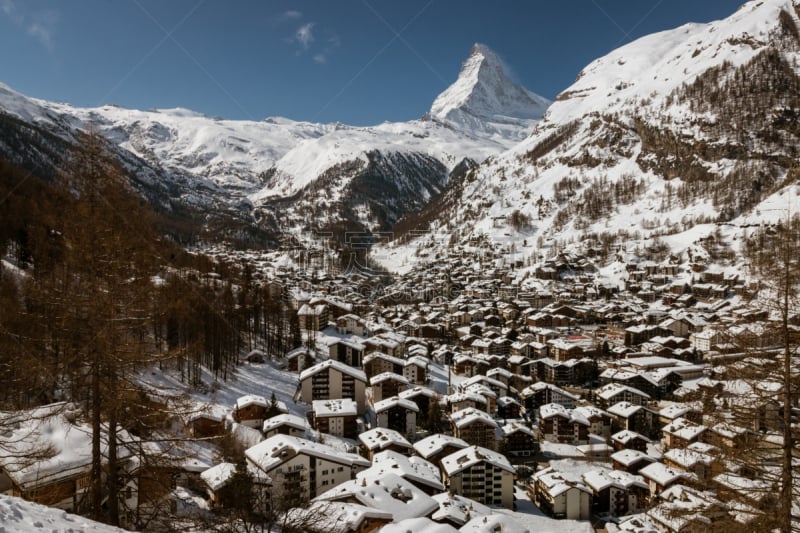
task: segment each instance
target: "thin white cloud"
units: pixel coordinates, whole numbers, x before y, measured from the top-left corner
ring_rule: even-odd
[[[304,50],[308,50],[314,40],[313,29],[315,22],[310,22],[301,26],[296,30],[294,38],[296,42],[298,42]]]
[[[280,19],[283,20],[290,20],[302,18],[303,15],[302,12],[294,10],[288,10],[281,15]]]
[[[0,12],[11,19],[15,25],[40,42],[46,48],[51,52],[54,47],[54,35],[59,19],[59,13],[54,10],[42,10],[29,13],[21,12],[18,8],[14,0],[0,0]]]
[[[15,13],[16,7],[13,0],[2,0],[0,3],[0,11],[1,9],[6,16],[11,16]]]
[[[29,35],[37,39],[48,50],[52,51],[54,43],[53,38],[59,18],[58,12],[51,10],[47,10],[34,13],[29,17],[32,21],[27,24],[26,30]]]
[[[313,56],[313,60],[318,63],[323,64],[327,63],[327,58],[325,54],[321,53],[318,53]]]

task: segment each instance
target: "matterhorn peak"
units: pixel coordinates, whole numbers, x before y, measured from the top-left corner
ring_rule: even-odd
[[[481,130],[512,141],[516,141],[526,137],[534,123],[542,117],[550,102],[546,99],[529,91],[511,79],[502,61],[496,53],[484,44],[475,43],[462,67],[457,80],[436,98],[428,115],[454,126],[472,131]]]

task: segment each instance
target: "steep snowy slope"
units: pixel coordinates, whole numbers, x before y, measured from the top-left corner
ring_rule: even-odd
[[[457,80],[434,100],[429,116],[450,124],[459,129],[492,138],[499,142],[520,141],[529,134],[533,126],[543,115],[551,101],[529,91],[511,79],[498,56],[485,45],[477,43],[472,47],[469,57],[464,63]]]
[[[681,253],[722,225],[740,226],[775,221],[797,206],[798,159],[800,142],[800,18],[797,0],[766,0],[747,3],[728,18],[707,24],[692,24],[639,39],[589,64],[573,85],[559,95],[529,138],[473,171],[438,198],[443,204],[425,209],[437,216],[419,221],[418,228],[427,228],[443,242],[484,234],[526,260],[548,256],[570,244],[599,249],[604,260],[620,247],[655,248]],[[376,251],[389,267],[412,262],[416,246],[431,247],[429,241]],[[413,219],[404,221],[403,228],[415,227]]]

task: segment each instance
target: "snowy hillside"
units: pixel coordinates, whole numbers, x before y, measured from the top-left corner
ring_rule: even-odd
[[[639,39],[587,65],[575,83],[559,95],[529,138],[484,164],[446,191],[439,206],[430,206],[416,229],[428,229],[436,242],[447,243],[483,234],[526,261],[547,258],[571,245],[599,249],[606,261],[614,250],[657,248],[680,254],[720,228],[734,250],[746,225],[774,222],[797,208],[796,167],[798,134],[796,118],[800,112],[800,8],[791,0],[767,0],[747,3],[728,18],[706,24],[692,24]],[[430,249],[430,238],[375,251],[385,265],[396,270],[410,267],[422,248]]]

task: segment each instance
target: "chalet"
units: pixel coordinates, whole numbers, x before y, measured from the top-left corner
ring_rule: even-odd
[[[76,424],[71,421],[76,414],[68,403],[58,403],[23,412],[18,416],[8,419],[4,425],[3,444],[0,448],[0,494],[6,494],[44,505],[72,512],[88,509],[91,480],[92,450],[91,427],[85,424]],[[131,458],[131,451],[121,445],[117,450],[121,468],[125,467]],[[101,448],[103,468],[107,470],[107,438],[101,437]],[[131,441],[132,437],[124,432],[123,441]],[[42,458],[34,457],[38,452]]]
[[[402,373],[411,385],[424,385],[427,381],[427,371],[429,363],[428,359],[426,357],[418,356],[411,356],[404,363]]]
[[[689,477],[687,473],[682,471],[671,468],[660,462],[654,462],[649,465],[639,470],[638,474],[642,476],[648,484],[649,488],[649,497],[651,502],[666,489],[675,484],[681,482]]]
[[[365,347],[363,343],[355,338],[339,338],[328,345],[328,359],[341,362],[351,366],[360,368],[364,357]]]
[[[607,513],[613,516],[622,516],[627,514],[640,512],[646,508],[649,487],[642,477],[619,470],[596,469],[584,473],[582,477],[583,483],[593,492],[592,503],[592,513],[597,514],[603,514]]]
[[[563,405],[551,403],[543,405],[539,409],[539,426],[542,437],[546,441],[572,445],[587,444],[589,439],[589,421],[562,406]]]
[[[351,399],[330,399],[326,400],[314,400],[312,403],[311,416],[314,429],[320,432],[340,437],[355,439],[358,433],[357,422],[357,413],[358,409],[355,401]]]
[[[301,399],[309,404],[315,400],[323,400],[345,398],[353,399],[358,407],[358,413],[363,414],[365,407],[365,392],[367,381],[366,375],[360,370],[341,362],[328,360],[317,364],[301,372],[299,379],[298,393]]]
[[[373,407],[376,418],[377,427],[384,428],[391,428],[403,434],[413,441],[416,435],[417,415],[419,412],[419,408],[415,402],[411,400],[393,396],[374,403]]]
[[[246,395],[238,398],[234,406],[233,413],[233,419],[238,423],[251,427],[260,429],[266,416],[269,407],[269,403],[263,396],[253,395]]]
[[[288,435],[298,437],[304,437],[307,429],[307,425],[304,419],[298,416],[291,414],[280,414],[264,420],[262,427],[262,432],[266,438],[279,434]]]
[[[298,319],[300,324],[300,329],[308,331],[319,331],[327,327],[329,318],[328,308],[325,304],[314,305],[304,304],[297,312]]]
[[[231,485],[237,471],[237,465],[226,461],[201,472],[200,477],[205,486],[208,497],[212,507],[229,508],[236,505],[239,492],[236,487]],[[271,482],[269,478],[251,465],[246,465],[246,470],[253,482],[251,490],[260,490],[264,496],[268,493]]]
[[[506,455],[517,459],[533,456],[539,452],[539,445],[536,433],[529,427],[517,422],[512,422],[500,428],[502,436],[503,448]]]
[[[287,370],[295,372],[299,372],[315,364],[317,359],[315,352],[305,347],[297,347],[286,354],[287,362]]]
[[[614,469],[625,471],[629,473],[636,474],[644,467],[656,461],[656,459],[640,451],[632,449],[625,449],[615,452],[610,456],[612,463]]]
[[[523,407],[517,400],[509,396],[504,396],[497,399],[497,417],[505,419],[516,419],[522,416]]]
[[[611,435],[612,421],[612,417],[606,412],[591,405],[577,407],[573,409],[573,413],[578,416],[587,420],[590,424],[589,429],[590,433],[600,436],[606,441]]]
[[[615,431],[626,430],[641,433],[649,437],[656,432],[655,413],[640,405],[632,404],[628,402],[618,402],[610,407],[606,410],[612,417],[612,427]]]
[[[516,472],[515,468],[510,464],[505,456],[490,449],[478,446],[471,446],[446,456],[441,459],[443,479],[448,491],[474,500],[485,505],[494,505],[512,509],[514,504],[514,479]]]
[[[686,448],[688,445],[699,441],[701,437],[706,430],[705,426],[690,421],[684,418],[678,418],[662,428],[662,442],[664,449],[681,448]]]
[[[409,441],[400,432],[387,428],[374,428],[359,434],[358,438],[367,457],[372,460],[373,456],[379,452],[387,450],[391,450],[403,454],[408,454],[412,447]]]
[[[443,399],[449,407],[451,414],[461,410],[471,408],[475,408],[487,411],[488,402],[487,398],[477,393],[471,392],[459,392],[447,396]]]
[[[593,491],[584,484],[580,476],[566,472],[561,472],[553,468],[549,467],[534,474],[528,489],[530,499],[546,514],[555,518],[564,518],[574,520],[588,520],[591,514]]]
[[[367,377],[371,378],[376,375],[386,372],[391,372],[397,374],[402,374],[405,364],[405,359],[380,352],[372,352],[363,357],[363,369]]]
[[[616,383],[610,383],[595,391],[593,396],[599,408],[605,409],[620,402],[626,402],[635,405],[647,405],[651,399],[649,395],[636,388]]]
[[[354,314],[346,314],[336,318],[336,326],[337,332],[343,335],[357,335],[363,337],[368,335],[368,331],[366,321]]]
[[[579,396],[568,392],[555,385],[540,381],[522,390],[520,395],[523,400],[526,410],[530,413],[538,413],[538,408],[543,405],[550,403],[557,403],[569,409],[575,408],[577,402],[580,398]]]
[[[439,465],[442,458],[464,448],[466,448],[470,445],[462,439],[448,435],[438,434],[433,434],[418,441],[413,444],[413,448],[417,454],[435,465]]]
[[[397,396],[401,392],[409,388],[409,381],[402,375],[389,372],[383,372],[370,378],[370,386],[372,402],[374,403],[393,396]]]
[[[486,448],[495,449],[497,446],[497,435],[499,427],[496,421],[487,413],[478,409],[472,408],[466,408],[451,414],[451,430],[453,435],[465,441],[469,444]]]
[[[692,444],[685,448],[673,448],[664,453],[663,462],[668,466],[674,469],[684,471],[694,475],[698,481],[705,483],[724,471],[723,467],[718,456],[719,451],[716,447],[700,442]]]
[[[486,399],[486,411],[491,414],[496,414],[497,406],[497,400],[498,396],[497,393],[482,382],[474,382],[462,389],[464,393],[472,394],[476,394]],[[462,388],[464,384],[462,383]]]
[[[439,504],[439,508],[431,517],[433,522],[419,526],[414,524],[410,531],[438,533],[455,533],[469,522],[476,519],[482,521],[477,527],[477,532],[482,528],[490,528],[494,525],[489,525],[488,520],[493,516],[491,508],[469,498],[447,492],[443,492],[432,496]],[[483,518],[487,519],[486,523],[482,522]],[[426,529],[426,525],[431,526]],[[398,531],[394,533],[402,533]]]
[[[192,414],[189,418],[187,425],[191,436],[198,438],[205,438],[222,436],[225,431],[225,418],[227,414],[224,409],[219,409],[212,405],[209,409]]]
[[[430,408],[431,401],[438,401],[438,396],[435,391],[426,387],[417,386],[412,388],[402,391],[397,395],[402,399],[413,401],[419,408],[418,420],[421,425],[427,419]]]
[[[369,461],[357,455],[332,448],[326,445],[287,435],[276,435],[246,450],[245,455],[247,462],[271,478],[273,491],[278,494],[283,494],[285,498],[309,499],[339,484],[354,478],[358,472],[371,466]]]
[[[643,452],[647,452],[647,446],[652,442],[649,438],[634,431],[628,430],[626,429],[611,435],[610,439],[612,444],[616,451],[619,451],[625,449],[637,450]]]
[[[704,532],[715,529],[716,523],[724,523],[729,515],[729,509],[711,493],[691,488],[681,484],[674,484],[659,494],[659,503],[647,511],[646,516],[658,531],[668,533],[685,533]],[[739,519],[746,527],[748,519],[747,511],[738,513]]]

